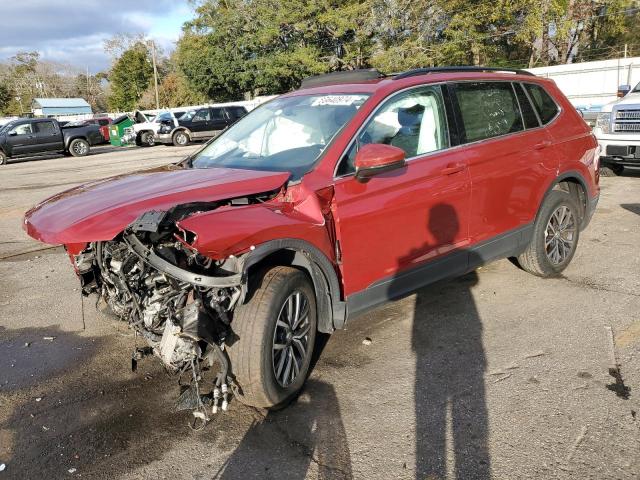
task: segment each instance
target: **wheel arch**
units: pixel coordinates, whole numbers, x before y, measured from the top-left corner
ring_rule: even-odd
[[[246,256],[242,266],[242,275],[245,280],[262,268],[272,266],[291,266],[302,270],[309,276],[314,288],[318,312],[318,331],[325,333],[331,333],[336,329],[342,328],[345,322],[346,304],[341,299],[340,283],[332,263],[318,248],[303,240],[291,239],[281,239],[266,242],[258,246]]]
[[[552,190],[561,190],[570,194],[576,201],[580,209],[580,215],[581,229],[583,229],[590,218],[588,214],[589,202],[589,190],[586,179],[579,171],[572,170],[564,173],[555,178],[553,182],[548,187],[543,195],[538,207],[536,218],[544,202]]]
[[[65,142],[65,149],[67,149],[68,150],[71,144],[74,140],[79,140],[77,139],[83,140],[90,144],[90,143],[87,137],[83,135],[77,134],[72,136],[66,137]]]

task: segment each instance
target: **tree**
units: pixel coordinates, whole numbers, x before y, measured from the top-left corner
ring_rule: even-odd
[[[9,108],[11,104],[13,99],[13,95],[11,90],[9,86],[5,83],[0,83],[0,114],[6,115],[6,114],[10,113]]]
[[[121,111],[128,111],[133,110],[138,107],[140,98],[149,85],[153,77],[153,70],[151,58],[148,47],[143,42],[137,42],[123,52],[115,62],[108,76],[110,84],[110,93],[108,99],[109,108]]]

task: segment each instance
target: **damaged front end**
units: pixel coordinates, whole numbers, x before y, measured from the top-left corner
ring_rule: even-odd
[[[164,211],[151,211],[142,215],[113,240],[92,243],[78,255],[73,256],[76,269],[81,279],[84,294],[96,293],[115,315],[124,320],[146,341],[146,346],[135,350],[132,357],[132,369],[136,368],[137,361],[150,354],[159,357],[168,371],[179,376],[183,391],[178,401],[177,409],[193,409],[194,426],[204,425],[209,418],[207,406],[214,412],[227,409],[229,392],[234,385],[224,344],[233,336],[230,326],[231,312],[243,294],[242,261],[233,256],[220,260],[202,256],[187,244],[186,232],[180,232],[176,226],[177,221],[194,212],[208,209],[203,206],[193,205]],[[209,385],[203,385],[204,371],[212,370],[217,363],[218,373]],[[185,376],[189,381],[182,385]]]

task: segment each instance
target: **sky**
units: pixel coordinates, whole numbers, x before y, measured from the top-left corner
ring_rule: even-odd
[[[20,51],[39,51],[42,59],[69,64],[83,70],[87,68],[93,74],[107,69],[112,61],[104,51],[103,41],[118,33],[142,33],[155,40],[165,53],[171,52],[181,32],[182,24],[193,17],[193,11],[187,0],[13,0],[2,4],[0,11],[0,61],[4,61]]]

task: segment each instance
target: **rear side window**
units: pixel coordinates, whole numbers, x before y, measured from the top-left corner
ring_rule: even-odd
[[[527,96],[524,91],[524,87],[520,84],[514,84],[514,86],[522,114],[525,126],[527,129],[531,128],[535,128],[540,126],[537,116]]]
[[[534,105],[543,124],[546,124],[554,118],[560,110],[554,101],[544,89],[538,85],[530,84],[525,84],[525,87],[534,104]]]
[[[212,108],[211,111],[211,119],[214,120],[223,120],[225,119],[223,109],[221,108]]]
[[[54,123],[50,121],[45,121],[41,122],[35,123],[36,132],[48,134],[49,133],[55,133],[56,129]]]
[[[247,112],[245,108],[237,106],[238,107],[227,107],[227,111],[231,119],[235,120],[240,118],[244,116]]]
[[[462,138],[463,143],[468,143],[524,130],[523,124],[516,97],[510,82],[467,82],[455,84],[455,91],[463,127]]]

